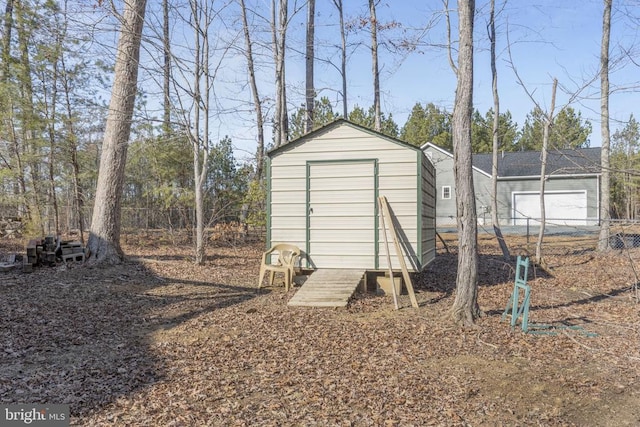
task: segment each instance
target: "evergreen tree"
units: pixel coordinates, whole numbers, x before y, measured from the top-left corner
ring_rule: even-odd
[[[489,109],[484,117],[480,115],[478,110],[475,111],[472,118],[472,145],[474,153],[490,153],[492,149],[493,118],[494,114],[493,109]],[[499,116],[498,134],[499,144],[499,149],[506,151],[514,151],[516,146],[516,141],[519,134],[517,127],[517,123],[513,123],[511,112],[507,111]]]
[[[577,112],[571,107],[567,107],[559,112],[554,119],[551,138],[551,142],[555,148],[562,149],[585,148],[589,147],[590,142],[589,137],[592,131],[592,126],[589,120],[582,120],[581,112]]]
[[[492,121],[486,120],[476,108],[472,116],[471,128],[472,136],[471,140],[473,153],[489,153],[492,149]]]
[[[349,121],[374,130],[375,128],[375,111],[373,106],[366,111],[357,105],[353,109],[349,114]],[[391,113],[387,119],[384,113],[381,113],[381,133],[392,137],[397,138],[399,134],[399,129],[393,118]]]
[[[239,218],[241,205],[247,191],[248,183],[251,171],[238,165],[234,158],[232,140],[227,136],[215,146],[214,146],[209,157],[208,178],[205,186],[205,190],[211,200],[211,208],[215,220],[220,221],[237,221]]]
[[[319,100],[315,100],[312,131],[313,130],[317,129],[335,120],[341,116],[334,112],[330,101],[327,97],[323,97]],[[297,111],[293,113],[290,119],[289,128],[291,139],[297,139],[305,133],[306,123],[305,124],[307,107],[305,105],[301,105]]]
[[[531,112],[527,114],[520,137],[515,145],[516,151],[527,151],[540,149],[542,145],[544,113],[537,105]]]
[[[587,120],[583,120],[581,114],[571,107],[566,107],[559,112],[554,118],[550,136],[549,145],[550,149],[562,149],[585,148],[589,146],[589,136],[592,130],[592,124]],[[544,113],[537,105],[527,116],[520,137],[515,145],[516,149],[520,151],[535,150],[540,150],[542,145],[542,141],[544,117]]]
[[[613,210],[619,217],[623,217],[627,219],[635,219],[640,199],[640,174],[637,172],[640,168],[640,126],[632,114],[625,127],[615,132],[612,138],[611,155],[611,166],[614,171],[612,175],[612,204]]]
[[[428,142],[431,142],[439,146],[448,150],[452,150],[451,127],[451,116],[445,109],[437,107],[432,102],[423,107],[420,103],[416,103],[413,108],[411,113],[401,131],[400,138],[404,141],[420,146]]]

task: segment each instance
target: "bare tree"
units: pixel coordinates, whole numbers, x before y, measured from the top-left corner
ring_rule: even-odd
[[[491,0],[490,5],[489,35],[490,47],[490,56],[492,80],[493,108],[494,110],[492,136],[492,193],[491,200],[492,222],[494,227],[499,227],[497,193],[498,162],[499,142],[499,124],[500,108],[498,88],[498,80],[496,62],[496,41],[495,18],[495,0]]]
[[[235,41],[225,42],[211,34],[213,26],[222,15],[223,10],[231,3],[220,4],[220,8],[213,7],[219,3],[214,0],[189,0],[189,13],[183,16],[184,30],[192,32],[193,42],[190,50],[183,50],[184,56],[173,55],[174,74],[179,74],[179,78],[172,79],[176,91],[175,99],[178,104],[179,119],[191,146],[193,165],[193,182],[195,206],[195,228],[194,232],[195,244],[195,264],[203,264],[205,260],[205,247],[206,243],[205,232],[205,204],[207,195],[205,188],[209,174],[209,160],[213,145],[211,139],[212,119],[219,111],[215,110],[214,85],[218,73],[223,67],[225,58]]]
[[[239,0],[240,2],[244,36],[245,40],[245,54],[247,61],[247,65],[249,76],[249,80],[253,101],[254,109],[256,117],[257,137],[256,162],[256,167],[255,176],[256,180],[261,180],[263,174],[264,152],[265,143],[264,138],[264,121],[262,109],[262,103],[259,95],[254,64],[252,43],[247,18],[247,11],[244,0]]]
[[[171,68],[171,44],[169,26],[169,7],[168,0],[162,0],[163,20],[163,54],[164,58],[163,67],[163,131],[168,135],[171,131],[171,107],[170,90]]]
[[[91,227],[88,245],[91,255],[97,262],[110,263],[118,263],[122,261],[123,253],[120,246],[121,218],[121,200],[128,143],[136,93],[142,31],[147,0],[126,0],[124,4],[124,8],[118,44],[113,85],[104,137]]]
[[[461,325],[471,325],[481,315],[477,300],[478,290],[477,217],[472,171],[471,126],[473,107],[473,33],[475,4],[474,0],[458,0],[459,30],[459,43],[457,73],[457,86],[452,121],[453,128],[454,174],[456,190],[457,224],[459,245],[456,285],[456,295],[452,310],[452,315],[455,322]]]
[[[66,63],[64,53],[61,56],[61,69],[63,70],[61,78],[63,88],[64,98],[65,114],[63,121],[66,132],[66,137],[72,172],[72,178],[73,196],[78,224],[78,228],[81,242],[84,244],[84,226],[85,221],[84,214],[84,191],[80,177],[80,164],[78,156],[78,137],[76,131],[73,117],[74,117],[71,98],[71,84],[68,73],[66,71]]]
[[[370,17],[371,39],[372,71],[374,95],[374,129],[379,132],[381,131],[381,114],[380,91],[379,75],[378,54],[377,27],[378,24],[376,16],[376,5],[379,0],[369,0]]]
[[[58,200],[56,189],[56,176],[55,172],[56,156],[56,122],[59,120],[57,112],[58,98],[58,83],[60,76],[59,65],[59,60],[62,54],[62,46],[65,30],[60,28],[56,33],[52,51],[50,55],[52,69],[51,72],[51,81],[48,89],[46,82],[47,78],[44,69],[40,71],[42,85],[41,90],[43,98],[43,112],[46,118],[46,131],[49,141],[49,161],[48,170],[49,192],[49,200],[53,209],[54,230],[56,236],[60,236],[60,222]],[[50,91],[50,100],[48,95]]]
[[[347,60],[346,55],[347,55],[346,48],[346,36],[344,18],[343,0],[332,0],[338,11],[339,16],[341,41],[341,68],[340,68],[342,80],[342,95],[343,115],[344,119],[348,117],[348,108],[347,85],[347,81],[346,64]]]
[[[549,109],[545,116],[543,128],[543,137],[541,155],[540,189],[540,222],[539,233],[536,246],[536,260],[539,265],[543,266],[545,265],[542,254],[542,247],[546,223],[545,200],[545,186],[547,178],[546,171],[549,143],[551,127],[553,126],[556,95],[558,81],[554,77],[551,98],[551,104]]]
[[[275,64],[275,74],[276,96],[274,127],[274,138],[276,147],[287,143],[288,139],[288,118],[286,96],[285,64],[286,34],[288,23],[288,0],[279,0],[279,10],[278,19],[276,22],[276,0],[272,0],[271,5],[271,25],[272,41]]]
[[[597,248],[600,251],[607,251],[610,247],[610,228],[611,210],[610,193],[611,189],[610,178],[610,148],[611,144],[610,131],[609,106],[609,57],[610,41],[612,0],[604,0],[603,25],[602,34],[600,64],[601,96],[601,185],[600,193],[601,195],[600,206],[600,230]]]
[[[541,151],[540,196],[540,225],[539,234],[536,246],[536,262],[544,267],[544,260],[542,254],[542,247],[546,220],[544,192],[546,179],[546,162],[552,129],[555,119],[555,105],[558,82],[555,77],[553,80],[551,106],[546,112],[536,100],[532,91],[527,86],[522,79],[513,61],[510,43],[508,39],[508,31],[507,34],[507,49],[509,56],[509,62],[518,83],[523,89],[531,101],[535,104],[535,108],[541,112],[539,120],[543,126],[543,145]],[[572,93],[563,87],[564,92],[569,95],[569,99],[562,107],[558,109],[559,114],[580,96],[581,92],[591,85],[595,79],[594,77]]]
[[[314,117],[315,92],[314,83],[314,60],[315,26],[314,22],[315,14],[315,0],[308,0],[307,28],[306,35],[306,56],[305,60],[306,64],[306,109],[305,132],[309,132],[313,129]]]

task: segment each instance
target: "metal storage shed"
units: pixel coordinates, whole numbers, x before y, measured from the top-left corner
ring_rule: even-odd
[[[396,226],[400,231],[407,266],[412,270],[419,271],[429,264],[435,257],[435,168],[420,148],[344,120],[340,119],[275,149],[267,153],[267,246],[283,242],[296,244],[305,254],[307,266],[314,269],[354,269],[370,271],[388,269],[377,200],[379,196],[386,196],[396,219]],[[391,244],[393,268],[399,268],[397,258]]]

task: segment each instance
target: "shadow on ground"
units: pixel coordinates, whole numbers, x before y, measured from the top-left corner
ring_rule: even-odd
[[[72,416],[76,417],[101,408],[117,399],[162,380],[165,375],[163,362],[149,349],[146,338],[158,329],[176,326],[206,312],[237,304],[255,297],[255,289],[193,281],[183,281],[184,292],[154,295],[154,290],[167,284],[169,279],[158,278],[142,264],[129,261],[122,265],[106,267],[42,267],[28,275],[17,271],[0,276],[0,339],[3,345],[0,351],[0,403],[30,403],[70,404]],[[205,291],[194,293],[190,291],[195,286]]]

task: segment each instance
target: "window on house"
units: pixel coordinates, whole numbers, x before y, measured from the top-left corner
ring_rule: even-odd
[[[451,187],[449,186],[443,186],[442,189],[442,199],[451,199]]]

